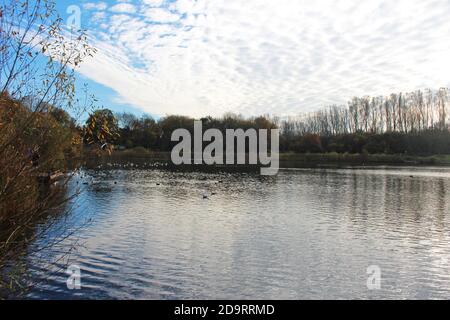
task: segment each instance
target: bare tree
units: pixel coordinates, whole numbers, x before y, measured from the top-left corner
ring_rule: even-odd
[[[57,136],[59,125],[50,115],[51,108],[60,108],[67,111],[79,112],[90,104],[90,96],[86,96],[84,106],[75,94],[75,69],[86,58],[96,52],[87,42],[87,38],[83,31],[68,29],[56,12],[54,0],[7,0],[1,1],[0,12],[0,270],[14,257],[24,244],[29,244],[36,235],[33,227],[35,222],[69,201],[73,195],[64,196],[61,200],[53,191],[43,196],[39,194],[36,177],[39,173],[40,168],[50,168],[60,159],[49,151],[47,157],[40,159],[38,168],[33,163],[32,155],[37,150],[54,142],[53,147],[62,147],[62,138]],[[68,185],[70,174],[62,184]],[[0,290],[2,286],[2,276],[0,272]]]
[[[282,122],[282,132],[292,135],[318,134],[324,136],[363,132],[364,133],[378,134],[386,132],[397,132],[401,133],[420,132],[428,130],[448,130],[448,89],[442,88],[437,91],[428,90],[409,93],[392,94],[386,97],[370,97],[354,98],[349,101],[347,106],[340,106],[334,105],[321,110],[300,115],[296,117],[292,117]]]

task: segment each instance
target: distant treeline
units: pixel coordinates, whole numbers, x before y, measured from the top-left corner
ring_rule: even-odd
[[[450,136],[448,122],[448,89],[441,89],[437,91],[428,90],[402,94],[392,94],[387,97],[370,97],[354,98],[345,106],[332,106],[313,112],[286,119],[264,116],[248,118],[229,113],[220,118],[202,117],[203,129],[216,128],[221,130],[242,128],[269,129],[279,128],[281,132],[280,139],[280,152],[317,153],[335,152],[339,153],[402,154],[428,155],[433,154],[450,154]],[[193,132],[194,118],[182,116],[169,116],[156,120],[148,116],[138,117],[129,113],[115,114],[106,108],[92,113],[84,128],[90,132],[84,136],[95,137],[87,143],[109,143],[128,149],[139,147],[160,151],[170,151],[174,144],[171,140],[171,135],[174,130],[184,128]]]
[[[378,134],[388,132],[408,133],[421,132],[429,130],[447,130],[448,106],[448,89],[443,88],[437,91],[428,90],[402,94],[392,94],[387,97],[370,97],[354,98],[345,106],[331,106],[324,109],[287,120],[281,125],[286,133],[315,134],[322,136],[331,136],[362,133]]]
[[[448,123],[448,89],[443,88],[437,91],[428,90],[402,94],[392,94],[387,97],[370,97],[354,98],[345,106],[331,106],[325,109],[282,121],[280,126],[282,130],[282,140],[281,147],[284,151],[305,152],[370,153],[405,154],[427,155],[434,154],[450,154],[450,139]]]

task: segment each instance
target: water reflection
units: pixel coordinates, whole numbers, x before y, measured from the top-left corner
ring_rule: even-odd
[[[449,197],[450,170],[443,168],[386,168],[301,169],[283,170],[275,177],[263,177],[253,173],[224,173],[172,172],[165,170],[88,170],[73,183],[84,189],[70,218],[75,228],[89,219],[93,220],[76,234],[80,244],[70,261],[82,267],[82,290],[74,292],[66,289],[66,276],[63,271],[45,269],[29,255],[30,272],[38,284],[29,294],[30,298],[196,299],[201,298],[219,299],[380,298],[447,298],[450,292]],[[382,290],[368,291],[366,268],[371,265],[379,265],[382,271]],[[59,249],[45,252],[54,259],[71,243],[69,238],[62,242]],[[43,245],[48,238],[42,237],[38,243]]]

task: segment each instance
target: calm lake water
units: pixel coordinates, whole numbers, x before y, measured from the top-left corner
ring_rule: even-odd
[[[61,225],[69,225],[72,230],[63,230],[61,241],[37,254],[26,256],[28,273],[36,285],[29,294],[28,298],[61,299],[336,299],[450,298],[450,168],[409,168],[387,167],[357,169],[283,169],[277,177],[262,177],[255,173],[214,173],[172,172],[165,170],[113,170],[85,171],[73,181],[72,188],[79,187],[83,190],[70,213],[60,218],[36,243],[36,247],[48,245],[49,239],[61,232]],[[69,291],[66,286],[66,264],[75,264],[81,268],[81,290]],[[381,290],[367,290],[367,267],[377,265],[382,271]],[[72,248],[70,256],[64,255]],[[58,261],[50,266],[49,261]]]

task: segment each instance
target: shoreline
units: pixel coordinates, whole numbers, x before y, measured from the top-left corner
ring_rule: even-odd
[[[298,167],[333,166],[366,166],[364,165],[377,166],[395,165],[398,166],[450,166],[450,155],[442,155],[422,156],[391,154],[354,154],[322,153],[318,154],[308,153],[280,153],[280,168]],[[114,162],[143,163],[147,162],[152,163],[158,163],[164,166],[175,167],[171,165],[170,152],[163,152],[140,149],[138,150],[131,149],[120,151],[114,151],[111,155],[93,156],[84,155],[80,158],[86,162],[109,163]],[[255,167],[252,165],[241,165],[238,167]],[[212,166],[217,168],[222,166]],[[201,167],[207,165],[199,165]],[[189,168],[189,165],[184,166]]]

